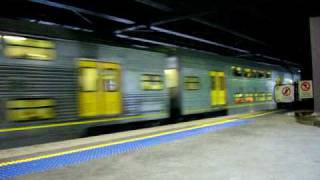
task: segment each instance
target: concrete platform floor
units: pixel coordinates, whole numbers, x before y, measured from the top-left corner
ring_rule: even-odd
[[[194,136],[169,143],[155,146],[139,150],[116,155],[82,164],[71,166],[42,173],[23,176],[16,179],[49,180],[61,179],[65,180],[74,179],[78,180],[135,179],[159,180],[168,179],[176,180],[183,179],[254,180],[320,180],[320,128],[300,124],[296,123],[294,117],[283,114],[274,114],[261,117],[257,117],[255,122],[251,124],[229,128],[206,134]]]

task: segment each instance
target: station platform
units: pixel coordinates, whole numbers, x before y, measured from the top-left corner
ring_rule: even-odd
[[[278,111],[264,111],[245,114],[205,119],[150,128],[84,138],[4,150],[0,150],[0,179],[29,179],[36,180],[65,179],[63,180],[74,179],[80,180],[95,179],[185,179],[254,180],[287,179],[293,180],[297,179],[318,180],[320,176],[320,128],[297,123],[295,117],[286,112]]]

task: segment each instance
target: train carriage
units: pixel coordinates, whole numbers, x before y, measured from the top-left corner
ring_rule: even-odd
[[[277,108],[273,98],[273,90],[277,80],[281,79],[281,83],[293,83],[299,79],[298,73],[292,73],[297,71],[296,69],[292,70],[277,65],[258,63],[254,63],[248,60],[222,56],[216,55],[211,55],[194,52],[187,52],[183,51],[178,55],[181,62],[181,79],[184,79],[182,86],[182,109],[183,115],[211,112],[225,110],[227,114],[232,114]]]
[[[46,37],[41,37],[26,33],[5,32],[1,33],[0,73],[1,77],[0,84],[0,123],[1,143],[0,148],[4,148],[64,139],[80,137],[91,127],[104,125],[164,119],[171,121],[182,118],[187,115],[222,111],[226,114],[230,114],[262,110],[273,109],[277,106],[273,100],[273,88],[277,81],[291,83],[299,79],[299,75],[294,68],[284,68],[278,65],[255,63],[247,60],[178,49],[169,55],[163,52],[116,46],[105,44],[66,39],[61,39]]]

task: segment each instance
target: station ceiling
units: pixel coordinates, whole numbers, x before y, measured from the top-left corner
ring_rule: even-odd
[[[266,61],[288,61],[300,64],[310,59],[309,24],[309,17],[320,15],[320,8],[315,1],[297,0],[210,0],[186,0],[182,1],[174,0],[2,0],[0,16],[8,18],[20,19],[31,22],[55,26],[60,26],[75,30],[104,35],[105,37],[127,43],[138,48],[147,48],[162,47],[171,48],[180,47],[194,49],[226,55],[254,59],[262,59]]]

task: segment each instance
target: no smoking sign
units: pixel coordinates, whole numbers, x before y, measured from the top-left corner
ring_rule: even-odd
[[[306,82],[302,82],[301,85],[301,90],[305,91],[309,91],[311,87],[311,84],[309,82],[305,81]]]
[[[283,97],[284,96],[290,96],[291,94],[291,88],[289,87],[284,87],[282,90]]]
[[[311,80],[303,80],[305,81],[300,81],[299,84],[299,98],[300,100],[304,99],[313,98],[313,97],[312,81]]]
[[[294,101],[294,86],[292,85],[279,85],[281,86],[276,86],[275,89],[275,98],[276,102],[283,103],[290,103]]]

